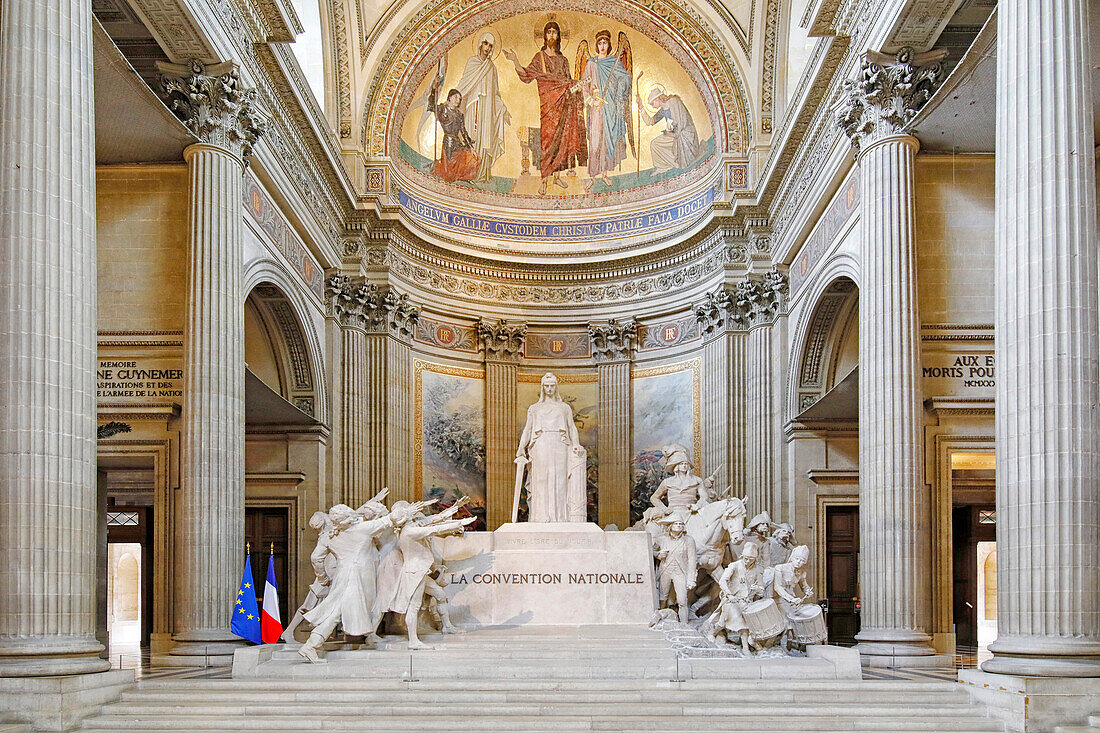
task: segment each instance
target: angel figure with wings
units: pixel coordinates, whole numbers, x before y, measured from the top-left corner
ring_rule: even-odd
[[[587,133],[589,150],[588,167],[589,179],[585,184],[586,191],[590,190],[598,178],[611,187],[612,181],[608,174],[619,166],[625,158],[628,140],[632,152],[636,157],[634,133],[630,109],[633,65],[631,47],[625,32],[618,32],[618,49],[612,54],[611,33],[607,30],[600,30],[595,37],[595,56],[589,56],[588,41],[582,41],[577,57],[576,70],[580,88],[584,95],[587,114]]]

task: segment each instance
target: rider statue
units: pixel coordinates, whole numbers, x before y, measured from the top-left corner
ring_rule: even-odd
[[[666,470],[671,472],[672,476],[665,478],[651,496],[651,504],[665,514],[675,514],[685,521],[705,505],[713,500],[711,492],[714,476],[703,479],[693,473],[693,467],[688,457],[687,449],[678,445],[667,446],[663,451],[664,457],[663,462]]]

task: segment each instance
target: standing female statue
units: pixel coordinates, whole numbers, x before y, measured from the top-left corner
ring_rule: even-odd
[[[524,467],[528,466],[528,502],[530,522],[586,522],[586,451],[580,444],[571,408],[558,395],[558,379],[548,372],[541,380],[540,400],[529,407],[525,424],[515,458],[518,479]]]

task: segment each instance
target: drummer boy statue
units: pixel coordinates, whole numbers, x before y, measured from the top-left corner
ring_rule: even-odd
[[[789,619],[794,610],[806,602],[812,600],[813,590],[806,580],[806,568],[809,558],[809,550],[807,546],[801,545],[792,549],[789,562],[777,565],[774,569],[774,577],[773,586],[775,598],[780,607]],[[784,642],[786,648],[788,641],[785,637]]]

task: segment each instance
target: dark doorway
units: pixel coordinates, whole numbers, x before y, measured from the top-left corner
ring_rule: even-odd
[[[267,571],[269,554],[274,555],[274,571],[279,594],[280,618],[284,626],[288,620],[288,569],[289,531],[288,510],[284,508],[248,507],[245,512],[245,538],[251,549],[251,567],[257,599],[258,607],[262,609],[263,596]]]
[[[855,637],[860,629],[859,588],[859,506],[826,506],[825,524],[826,557],[825,562],[826,576],[825,581],[828,606],[827,621],[829,644],[855,645]]]
[[[977,648],[978,644],[979,610],[978,594],[984,589],[978,587],[978,543],[995,542],[996,536],[995,512],[993,506],[966,505],[953,507],[953,610],[957,647]]]

